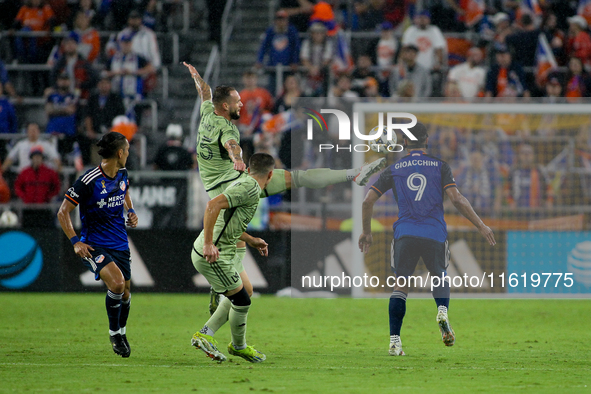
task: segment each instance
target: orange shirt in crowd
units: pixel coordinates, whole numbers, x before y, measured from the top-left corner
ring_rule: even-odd
[[[508,82],[507,73],[507,69],[505,68],[500,68],[499,73],[497,79],[497,97],[502,97],[507,86]]]
[[[259,114],[271,111],[273,107],[273,99],[270,93],[265,89],[261,87],[250,90],[245,89],[240,92],[241,101],[245,104],[241,110],[241,115],[239,120],[239,124],[244,125],[250,125],[254,114],[258,107]]]
[[[98,33],[96,29],[88,29],[84,32],[80,32],[80,45],[90,46],[90,50],[86,59],[89,63],[93,63],[98,56],[100,51],[100,38]]]
[[[570,57],[577,57],[581,59],[585,67],[591,67],[591,37],[585,31],[581,31],[573,38],[571,37],[568,42],[568,49],[567,51]]]
[[[35,8],[27,6],[26,5],[21,7],[15,19],[21,22],[24,27],[29,27],[33,31],[49,31],[49,26],[48,21],[55,16],[53,11],[50,6],[46,4],[40,8]]]

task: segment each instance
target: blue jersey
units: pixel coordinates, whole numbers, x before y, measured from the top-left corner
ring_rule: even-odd
[[[379,180],[370,188],[381,196],[391,188],[399,208],[399,219],[393,224],[394,240],[406,236],[432,239],[443,243],[447,238],[447,227],[444,219],[443,202],[443,193],[447,188],[456,187],[455,181],[452,175],[451,169],[447,163],[437,158],[427,155],[419,150],[414,150],[381,173]]]
[[[49,117],[48,123],[46,127],[46,132],[51,133],[64,134],[68,136],[76,136],[76,115],[74,114],[70,115],[53,116]],[[46,102],[52,104],[58,108],[64,108],[77,101],[75,97],[72,93],[63,94],[56,92],[49,95]]]
[[[97,246],[117,250],[128,250],[128,243],[124,213],[124,203],[129,183],[127,170],[124,168],[119,170],[115,178],[108,177],[99,166],[83,174],[66,193],[65,198],[72,203],[80,206],[80,215],[82,226],[81,241],[92,246]]]

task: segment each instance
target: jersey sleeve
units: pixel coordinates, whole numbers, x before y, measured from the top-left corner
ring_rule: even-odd
[[[76,206],[85,201],[89,199],[90,195],[92,194],[91,187],[83,182],[82,181],[82,176],[74,184],[74,185],[67,190],[65,194],[65,199]]]
[[[390,170],[384,170],[381,174],[377,181],[372,185],[370,189],[376,192],[380,197],[389,190],[393,188],[394,184],[392,175]]]
[[[226,143],[230,140],[235,140],[236,142],[240,142],[240,135],[238,131],[235,126],[231,125],[228,121],[228,123],[227,127],[222,128],[220,139],[220,141],[224,147]]]
[[[256,203],[259,198],[260,189],[256,183],[245,180],[239,180],[232,183],[223,193],[226,197],[230,208],[234,208],[245,205]]]
[[[207,115],[208,114],[213,113],[214,109],[214,106],[212,101],[211,100],[207,100],[202,102],[200,110],[201,112],[201,116]]]
[[[457,187],[454,177],[453,177],[451,168],[447,163],[443,162],[441,169],[442,188],[444,191],[449,188],[452,187]]]

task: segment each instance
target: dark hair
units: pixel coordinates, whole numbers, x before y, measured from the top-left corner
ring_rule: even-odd
[[[231,93],[231,92],[236,90],[234,87],[225,85],[221,85],[216,87],[213,94],[212,101],[215,106],[221,105],[222,103],[226,102],[229,97]]]
[[[118,132],[113,131],[106,134],[98,141],[97,145],[99,148],[98,154],[103,158],[108,159],[116,156],[117,152],[125,147],[126,137],[122,134]]]
[[[408,129],[409,132],[414,135],[418,139],[415,141],[408,139],[410,138],[404,137],[409,141],[407,147],[408,148],[426,148],[426,141],[428,137],[427,129],[425,125],[421,122],[417,122],[417,124],[413,127]]]
[[[265,153],[256,153],[251,156],[249,161],[250,175],[257,175],[266,174],[274,168],[275,162],[274,158],[270,155]]]

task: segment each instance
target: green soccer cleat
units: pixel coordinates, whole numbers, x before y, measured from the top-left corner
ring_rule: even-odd
[[[220,352],[217,348],[217,342],[212,336],[204,334],[200,332],[196,332],[193,336],[191,342],[192,346],[203,351],[208,357],[215,361],[222,362],[227,360],[226,356]]]
[[[252,346],[248,346],[244,349],[239,350],[235,349],[231,342],[228,346],[228,350],[229,354],[241,357],[250,362],[254,363],[258,363],[266,360],[266,355],[258,351]]]
[[[443,343],[447,346],[453,346],[455,342],[455,334],[449,322],[447,312],[447,308],[444,306],[439,306],[438,309],[437,319],[436,319],[439,326],[442,338]]]
[[[210,316],[214,314],[218,307],[220,302],[220,294],[216,293],[213,289],[214,288],[210,288],[210,297],[209,308]]]
[[[387,162],[386,158],[380,158],[368,164],[365,164],[361,167],[360,172],[353,180],[360,186],[365,186],[369,180],[371,176],[380,171],[385,167]]]
[[[402,348],[402,346],[401,341],[399,336],[395,335],[393,339],[392,338],[390,343],[389,350],[389,355],[394,356],[405,356],[405,354]]]

